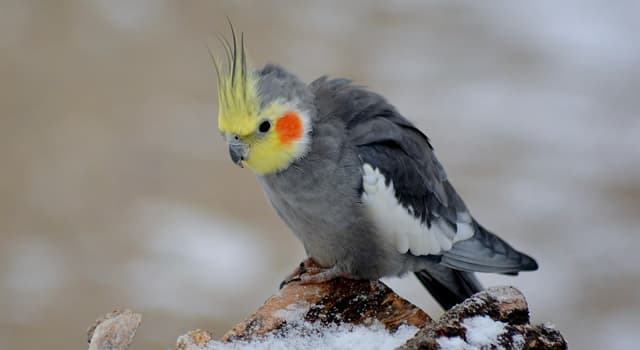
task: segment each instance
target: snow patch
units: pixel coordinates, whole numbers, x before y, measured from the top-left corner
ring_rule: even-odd
[[[511,341],[512,346],[516,349],[520,349],[524,348],[525,343],[525,339],[523,335],[519,334],[516,334],[512,336]]]
[[[491,319],[490,317],[485,315],[486,316],[477,316],[463,320],[462,326],[466,328],[466,337],[469,344],[477,346],[485,346],[487,345],[496,344],[499,336],[505,332],[505,323]]]
[[[462,326],[466,329],[466,341],[459,337],[440,337],[435,339],[442,349],[453,350],[480,350],[492,346],[497,349],[503,349],[498,342],[498,337],[505,332],[505,323],[491,319],[489,316],[476,316],[466,319],[462,322]]]
[[[476,347],[472,347],[468,344],[461,338],[456,336],[451,338],[445,337],[440,337],[436,339],[437,342],[441,349],[452,350],[466,350],[477,349]]]
[[[281,309],[274,312],[273,315],[275,317],[280,318],[287,322],[294,322],[302,319],[309,309],[309,304],[305,302],[301,302],[297,303],[288,305],[285,309]]]
[[[396,332],[390,332],[380,324],[376,324],[369,326],[356,326],[347,324],[337,325],[321,326],[316,323],[306,322],[301,322],[285,329],[286,338],[279,334],[271,335],[249,342],[242,342],[226,343],[214,341],[201,348],[195,347],[188,347],[189,350],[221,350],[234,349],[257,350],[267,349],[272,350],[288,349],[313,350],[370,349],[374,350],[393,349],[402,345],[416,334],[418,327],[404,325],[400,326]]]

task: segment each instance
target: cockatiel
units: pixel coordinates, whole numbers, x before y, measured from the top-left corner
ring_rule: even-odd
[[[224,66],[214,59],[218,80],[219,128],[227,143],[230,157],[235,164],[246,167],[255,173],[271,205],[302,243],[309,259],[289,277],[304,283],[319,283],[338,277],[373,280],[389,276],[400,276],[412,271],[445,310],[483,289],[473,272],[489,272],[515,275],[520,271],[537,270],[537,264],[531,257],[519,252],[475,221],[464,203],[452,186],[427,137],[380,95],[353,84],[348,80],[322,77],[307,85],[280,66],[269,64],[262,69],[252,70],[248,67],[243,40],[238,44],[234,33],[232,43],[224,41],[227,61]]]

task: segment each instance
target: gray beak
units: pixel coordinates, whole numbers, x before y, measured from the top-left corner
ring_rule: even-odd
[[[234,138],[233,138],[228,141],[229,154],[232,161],[238,166],[243,167],[242,162],[247,159],[248,153],[248,146],[239,140]]]

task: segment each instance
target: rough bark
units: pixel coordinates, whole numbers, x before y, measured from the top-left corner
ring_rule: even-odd
[[[319,325],[347,323],[356,325],[367,324],[378,321],[391,331],[395,331],[403,323],[421,328],[432,322],[428,315],[418,308],[396,294],[383,283],[376,281],[356,281],[344,279],[337,279],[327,283],[310,285],[289,284],[267,300],[255,313],[221,337],[221,341],[248,340],[269,333],[277,332],[289,323],[298,319],[311,322],[319,321]]]
[[[438,320],[434,321],[421,310],[395,293],[381,282],[338,279],[323,284],[311,285],[289,284],[270,298],[252,315],[222,336],[219,340],[215,340],[211,332],[196,330],[179,337],[175,350],[189,350],[214,349],[219,342],[249,342],[273,334],[286,338],[293,329],[299,332],[298,324],[312,324],[320,329],[325,325],[343,324],[368,326],[373,324],[382,325],[390,332],[394,332],[402,325],[414,326],[419,329],[415,336],[398,349],[446,349],[449,344],[457,344],[459,349],[567,349],[567,345],[561,334],[551,324],[533,325],[529,324],[529,310],[524,296],[513,287],[492,288],[477,294],[444,313]],[[89,333],[90,349],[127,349],[140,321],[140,315],[126,311],[113,313],[98,321]],[[489,323],[495,330],[493,336],[479,339],[477,333],[483,330],[472,328],[473,320]]]
[[[451,340],[454,339],[468,348],[483,348],[492,349],[501,347],[505,349],[541,349],[558,350],[567,349],[567,343],[559,332],[550,324],[530,325],[528,305],[523,295],[516,289],[512,287],[495,287],[476,294],[462,303],[445,312],[437,321],[422,329],[400,349],[404,350],[425,349],[444,349],[443,344],[452,344]],[[477,317],[487,317],[494,321],[504,323],[504,332],[497,336],[494,342],[490,345],[478,346],[471,341],[467,335],[469,329],[465,325],[465,321]]]

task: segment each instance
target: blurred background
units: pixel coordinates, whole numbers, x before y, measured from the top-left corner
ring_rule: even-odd
[[[149,1],[107,0],[85,1],[1,1],[0,6],[0,349],[85,348],[85,329],[99,316],[117,307],[130,307],[145,316],[135,343],[136,349],[169,348],[186,331],[200,327],[220,335],[259,306],[304,256],[301,246],[268,206],[252,174],[232,164],[217,130],[215,77],[206,46],[219,50],[216,33],[228,33],[225,15],[244,33],[253,64],[281,63],[307,82],[323,74],[350,78],[383,94],[430,136],[450,178],[478,220],[520,249],[538,258],[541,270],[515,277],[481,275],[485,285],[512,284],[525,292],[535,322],[553,321],[575,349],[632,349],[640,342],[640,234],[640,95],[640,5],[635,1],[537,1],[533,2],[415,1]],[[436,317],[442,312],[413,276],[387,280],[395,290]]]

